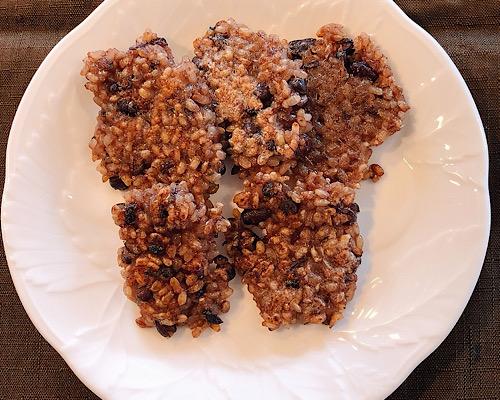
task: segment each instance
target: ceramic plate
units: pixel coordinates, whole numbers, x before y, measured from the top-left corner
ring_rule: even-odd
[[[258,398],[381,399],[391,393],[426,356],[441,343],[461,315],[479,276],[487,244],[490,217],[487,178],[487,147],[479,115],[464,81],[441,47],[402,13],[393,2],[382,0],[254,0],[250,2],[216,0],[108,0],[54,48],[33,78],[20,105],[10,133],[2,214],[2,230],[11,273],[20,297],[35,326],[89,388],[104,399],[253,399]],[[358,196],[361,208],[360,223],[367,246],[359,274],[359,287],[342,320],[331,331],[324,326],[303,326],[271,333],[261,326],[258,312],[248,293],[234,280],[235,293],[221,333],[206,333],[195,341],[186,329],[167,341],[154,331],[135,326],[136,306],[125,299],[115,255],[120,243],[109,209],[122,196],[101,182],[86,146],[94,128],[97,110],[79,74],[86,51],[111,47],[126,48],[147,26],[167,38],[177,56],[191,54],[191,42],[217,20],[231,16],[247,25],[291,39],[312,36],[320,25],[331,22],[343,23],[351,34],[369,32],[387,55],[412,107],[405,120],[405,129],[375,151],[374,160],[384,166],[386,174],[378,184],[365,182]],[[226,201],[232,197],[228,186],[219,193]]]

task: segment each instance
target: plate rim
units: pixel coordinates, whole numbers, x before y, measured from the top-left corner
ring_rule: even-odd
[[[490,236],[491,224],[491,209],[488,180],[489,174],[489,157],[487,141],[481,117],[468,86],[453,61],[436,39],[406,15],[402,9],[392,0],[378,0],[378,7],[385,7],[393,13],[393,17],[402,20],[404,26],[431,51],[435,52],[447,66],[460,86],[479,129],[483,153],[482,162],[485,173],[481,182],[484,189],[484,203],[485,221],[481,246],[481,265],[477,266],[467,292],[462,298],[462,303],[456,309],[456,313],[448,326],[441,326],[434,340],[426,339],[426,345],[419,348],[418,352],[399,369],[397,377],[383,386],[383,394],[384,398],[388,396],[398,388],[418,365],[439,347],[455,326],[462,314],[471,297],[483,267]],[[13,150],[16,140],[16,133],[26,117],[29,110],[29,99],[42,83],[43,79],[50,69],[50,65],[57,60],[66,46],[70,45],[78,37],[85,34],[108,10],[118,4],[120,0],[104,0],[101,4],[52,48],[40,65],[30,81],[17,108],[9,133],[7,144],[5,163],[5,180],[2,198],[1,221],[4,222],[9,210],[8,200],[11,189],[11,178],[14,174],[13,167]],[[28,316],[35,327],[42,336],[57,352],[61,356],[81,382],[85,384],[89,389],[101,398],[106,399],[106,393],[85,374],[78,370],[77,363],[72,362],[64,352],[63,346],[44,322],[42,316],[38,313],[26,291],[19,274],[14,273],[16,262],[12,257],[10,239],[9,224],[2,223],[1,228],[6,258],[12,280],[19,298]]]

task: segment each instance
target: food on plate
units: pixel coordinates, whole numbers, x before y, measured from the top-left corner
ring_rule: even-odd
[[[140,316],[136,322],[141,327],[155,327],[162,336],[171,336],[176,330],[177,326],[186,325],[192,330],[192,335],[197,338],[204,329],[209,327],[216,331],[220,331],[221,315],[231,308],[228,299],[233,291],[227,284],[235,275],[233,268],[222,256],[217,254],[215,239],[218,232],[224,232],[230,223],[222,217],[222,204],[217,204],[212,208],[207,208],[206,203],[196,201],[194,195],[189,192],[186,182],[168,184],[157,184],[148,189],[137,189],[129,191],[125,194],[125,202],[115,205],[112,210],[113,219],[120,228],[119,234],[125,245],[119,251],[118,260],[125,283],[124,290],[127,297],[139,306]]]
[[[271,330],[295,324],[322,324],[332,327],[342,316],[347,303],[354,295],[364,244],[357,221],[356,191],[364,179],[378,180],[385,172],[379,164],[369,164],[373,149],[402,128],[402,118],[409,107],[382,52],[365,33],[351,39],[340,25],[328,24],[319,29],[317,37],[288,41],[230,20],[219,21],[201,37],[194,40],[194,58],[176,63],[165,39],[147,31],[127,52],[114,49],[88,53],[82,73],[87,79],[86,86],[101,109],[90,147],[103,181],[124,192],[125,202],[113,206],[112,214],[124,244],[117,258],[125,280],[124,293],[140,307],[139,327],[155,327],[161,335],[171,337],[178,326],[187,325],[195,338],[208,327],[218,331],[222,322],[221,315],[229,310],[230,281],[238,271],[259,309],[263,325]],[[232,198],[237,207],[228,221],[222,217],[222,203],[213,204],[209,197],[219,189],[219,179],[225,172],[226,153],[235,164],[230,174],[237,174],[243,186]],[[224,232],[228,258],[217,251],[216,236]]]
[[[340,25],[330,24],[319,29],[318,37],[291,41],[287,46],[286,61],[283,49],[285,41],[261,32],[254,32],[232,20],[220,21],[201,38],[194,41],[197,66],[201,68],[218,101],[217,114],[224,120],[229,150],[245,189],[234,196],[234,202],[243,210],[232,223],[232,228],[226,235],[227,249],[260,310],[264,325],[272,330],[293,323],[324,323],[331,326],[341,317],[343,309],[355,291],[356,271],[362,252],[362,241],[356,221],[357,207],[352,189],[358,188],[362,179],[378,180],[383,173],[382,167],[376,164],[368,165],[372,149],[401,128],[403,115],[408,109],[401,90],[396,84],[386,59],[366,34],[353,39],[347,38]],[[265,85],[265,100],[258,101],[259,85]],[[269,154],[265,145],[270,142],[274,151]],[[276,156],[276,143],[284,145]],[[260,229],[260,235],[252,231],[251,225]],[[298,61],[303,74],[296,71]],[[290,267],[300,262],[298,270]]]
[[[222,217],[222,204],[213,205],[209,197],[219,189],[218,181],[225,168],[224,162],[225,156],[220,139],[223,129],[216,126],[213,95],[194,64],[186,59],[176,65],[166,40],[147,31],[134,45],[124,52],[114,49],[89,53],[82,73],[87,79],[86,88],[94,93],[94,100],[101,108],[95,133],[90,143],[93,161],[100,160],[98,170],[114,189],[126,191],[125,202],[113,207],[112,213],[125,245],[120,251],[119,261],[125,281],[124,290],[127,296],[139,305],[140,315],[136,322],[143,327],[155,326],[162,336],[171,336],[179,325],[186,325],[191,328],[193,336],[198,336],[207,326],[218,331],[222,322],[218,314],[229,311],[228,299],[232,292],[227,283],[234,276],[232,264],[217,255],[215,239],[218,233],[226,231],[230,223]]]

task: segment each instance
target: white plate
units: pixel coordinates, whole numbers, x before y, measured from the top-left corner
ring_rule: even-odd
[[[487,245],[490,215],[487,182],[487,148],[480,118],[466,85],[448,56],[430,36],[409,20],[392,2],[384,0],[235,1],[211,0],[108,0],[52,50],[34,77],[20,105],[9,138],[2,220],[5,247],[12,276],[22,302],[37,328],[87,386],[104,399],[223,398],[253,399],[257,398],[380,399],[392,392],[408,375],[412,369],[440,344],[461,315],[478,278]],[[343,319],[332,331],[322,326],[304,326],[272,333],[261,327],[256,308],[247,292],[235,281],[236,293],[220,334],[210,333],[194,341],[185,329],[170,340],[135,326],[136,307],[121,294],[122,283],[114,257],[120,243],[110,215],[110,206],[120,200],[120,194],[103,185],[89,158],[88,141],[92,135],[97,111],[79,73],[86,50],[128,46],[147,27],[165,36],[178,56],[190,53],[192,40],[219,19],[231,16],[249,25],[290,39],[312,36],[320,25],[333,21],[345,24],[352,34],[364,31],[372,35],[388,56],[411,106],[404,130],[376,151],[375,157],[388,172],[378,184],[364,183],[358,199],[362,210],[360,222],[366,241],[366,251],[359,272],[359,288]]]

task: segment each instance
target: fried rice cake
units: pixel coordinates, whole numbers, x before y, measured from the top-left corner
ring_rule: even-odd
[[[221,149],[220,137],[224,131],[216,126],[213,95],[196,66],[191,62],[185,60],[175,65],[172,53],[165,40],[147,31],[135,45],[124,51],[113,49],[88,53],[82,73],[87,79],[86,88],[94,94],[94,101],[100,108],[95,133],[90,142],[93,161],[99,161],[98,171],[102,174],[103,181],[108,181],[114,189],[124,190],[131,188],[147,188],[157,183],[166,183],[186,181],[195,195],[208,194],[217,191],[217,182],[224,167],[225,153]]]
[[[291,41],[289,45],[289,58],[302,61],[302,67],[307,73],[307,110],[312,116],[313,130],[308,136],[308,143],[305,149],[297,154],[301,160],[297,169],[298,174],[305,175],[310,171],[321,172],[333,181],[341,182],[357,189],[361,180],[368,178],[378,180],[383,173],[382,167],[375,164],[369,165],[372,148],[381,144],[389,137],[401,129],[403,115],[410,108],[405,100],[401,87],[397,84],[387,59],[368,35],[362,34],[352,39],[348,37],[341,26],[336,24],[322,26],[318,32],[318,37]]]
[[[352,189],[338,182],[330,183],[319,174],[309,174],[306,181],[299,181],[291,188],[287,183],[288,179],[273,172],[269,174],[259,173],[251,180],[244,180],[244,190],[236,195],[234,200],[243,211],[236,211],[230,231],[226,234],[226,249],[258,307],[265,326],[271,330],[293,324],[320,323],[331,326],[340,318],[347,303],[353,296],[356,285],[356,270],[360,263],[363,243],[356,220],[359,209],[354,200],[354,193]]]
[[[305,94],[305,79],[307,75],[300,67],[302,62],[288,58],[287,42],[274,35],[252,31],[246,26],[229,19],[220,21],[208,30],[204,36],[194,41],[195,63],[202,71],[207,83],[214,92],[217,104],[216,111],[220,124],[225,130],[225,144],[235,164],[243,170],[251,169],[264,170],[277,169],[282,173],[290,169],[291,165],[295,163],[295,151],[303,147],[305,143],[302,134],[312,129],[311,116],[302,108],[307,101]]]
[[[124,294],[139,306],[140,315],[136,322],[141,327],[155,327],[162,336],[172,336],[179,326],[187,325],[195,338],[207,327],[219,332],[222,321],[220,314],[228,312],[230,305],[228,300],[233,291],[227,284],[236,275],[231,265],[222,256],[218,256],[215,241],[217,233],[226,231],[230,223],[222,217],[222,204],[217,204],[212,208],[207,208],[204,202],[198,202],[189,190],[186,182],[168,184],[157,184],[147,189],[135,189],[125,193],[125,202],[115,205],[112,210],[113,219],[120,228],[119,234],[125,245],[118,251],[118,261],[124,281]]]

